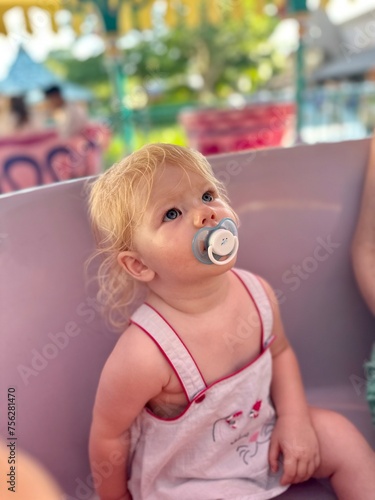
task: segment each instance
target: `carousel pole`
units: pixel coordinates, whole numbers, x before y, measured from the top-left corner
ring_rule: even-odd
[[[298,46],[295,58],[295,93],[296,115],[296,130],[295,128],[296,136],[295,141],[297,144],[302,142],[303,114],[303,108],[305,85],[305,48],[304,44],[306,12],[308,11],[307,6],[307,0],[287,0],[287,12],[292,14],[298,22]]]
[[[116,39],[118,38],[114,35],[109,35],[107,38],[107,49],[106,53],[108,73],[115,93],[115,105],[116,111],[119,110],[122,134],[125,144],[125,153],[130,154],[134,149],[134,132],[131,109],[127,107],[125,97],[126,97],[127,79],[126,73],[123,71],[123,67],[121,61],[121,55],[116,45]]]
[[[305,51],[304,43],[305,25],[303,16],[297,16],[298,26],[298,46],[296,54],[295,88],[296,112],[296,144],[302,143],[303,113],[303,108],[305,85],[305,65],[304,61]]]
[[[134,22],[134,26],[138,25],[137,21],[140,13],[147,5],[152,4],[152,0],[92,0],[98,7],[102,15],[107,35],[107,55],[108,67],[115,93],[117,108],[120,112],[121,125],[125,146],[126,153],[131,153],[134,149],[135,135],[133,121],[133,114],[132,109],[126,104],[127,82],[127,76],[122,63],[123,57],[117,46],[117,40],[119,29],[119,18],[121,10],[121,6],[127,3],[129,8],[127,14],[131,16],[131,23]]]
[[[106,33],[106,57],[109,76],[114,90],[116,111],[119,111],[121,123],[122,134],[125,144],[125,152],[128,154],[134,150],[134,130],[131,110],[126,104],[127,76],[123,69],[122,60],[122,55],[117,46],[118,30],[118,10],[122,0],[117,0],[117,3],[109,0],[96,0],[94,2],[98,7],[102,17]]]

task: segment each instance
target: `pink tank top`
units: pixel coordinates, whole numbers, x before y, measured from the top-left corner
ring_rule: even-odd
[[[184,412],[176,418],[164,419],[156,416],[145,407],[130,429],[132,439],[129,463],[129,479],[128,486],[134,500],[253,500],[270,499],[282,493],[288,486],[280,486],[281,470],[276,474],[271,473],[268,460],[269,443],[275,420],[275,412],[270,399],[270,387],[272,372],[272,358],[268,348],[272,341],[272,310],[267,296],[257,276],[241,270],[235,270],[236,274],[248,291],[257,308],[261,321],[261,348],[257,358],[240,370],[207,386],[196,363],[176,332],[154,309],[144,303],[133,315],[132,322],[143,330],[154,340],[177,374],[189,402]]]

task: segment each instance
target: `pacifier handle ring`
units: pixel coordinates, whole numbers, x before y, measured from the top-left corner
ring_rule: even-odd
[[[211,262],[217,265],[224,265],[231,261],[236,255],[239,245],[238,237],[234,235],[235,242],[235,246],[231,253],[231,255],[226,259],[222,261],[216,259],[213,254],[212,245],[210,245],[207,251],[209,258]]]

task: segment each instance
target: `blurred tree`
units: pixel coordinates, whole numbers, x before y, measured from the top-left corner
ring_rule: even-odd
[[[45,64],[50,69],[54,72],[70,82],[78,84],[91,90],[95,96],[95,101],[92,106],[91,110],[94,115],[110,116],[110,102],[112,98],[112,90],[105,65],[105,58],[103,54],[83,60],[77,60],[69,50],[58,50],[50,52]]]
[[[70,81],[95,90],[96,86],[108,81],[108,74],[105,67],[104,58],[103,54],[83,60],[79,60],[73,57],[72,52],[60,50],[50,52],[46,64],[49,68],[59,74],[66,79]]]
[[[208,103],[218,97],[224,97],[233,92],[243,92],[254,91],[269,80],[282,66],[281,58],[277,56],[275,48],[267,41],[279,21],[276,9],[274,15],[267,14],[259,7],[259,0],[243,0],[243,18],[231,16],[232,2],[222,0],[222,9],[227,10],[227,14],[220,23],[207,23],[203,15],[200,25],[191,26],[180,23],[173,27],[165,27],[154,31],[152,36],[143,37],[141,41],[125,51],[124,70],[129,75],[135,75],[146,89],[156,82],[163,82],[167,87],[167,93],[173,95],[176,100],[196,97],[199,101]]]
[[[155,124],[175,122],[181,105],[198,101],[208,105],[237,92],[243,94],[257,90],[282,68],[282,58],[268,40],[279,20],[275,0],[162,0],[155,2],[151,0],[137,0],[137,5],[153,4],[155,8],[153,12],[142,7],[142,18],[153,19],[152,27],[143,23],[140,31],[128,28],[125,38],[105,24],[108,32],[106,36],[107,54],[85,61],[75,61],[70,58],[51,55],[49,62],[55,70],[59,63],[66,78],[91,88],[96,94],[106,92],[107,103],[112,100],[112,117],[114,128],[123,129],[126,143],[131,147],[133,133],[127,133],[135,123],[147,130]],[[107,63],[113,87],[117,89],[111,97],[104,62]],[[128,17],[113,8],[112,15],[122,19]],[[122,4],[128,9],[131,2],[123,0]],[[166,8],[164,17],[161,8],[163,1]],[[128,47],[119,51],[119,46]],[[157,103],[164,106],[149,106]],[[102,8],[107,2],[99,3]]]

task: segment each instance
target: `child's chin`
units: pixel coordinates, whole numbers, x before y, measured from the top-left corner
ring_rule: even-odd
[[[230,261],[226,263],[221,265],[215,264],[213,263],[209,265],[205,264],[206,267],[210,269],[210,271],[214,274],[221,274],[233,268],[236,262],[236,258],[235,258]]]

